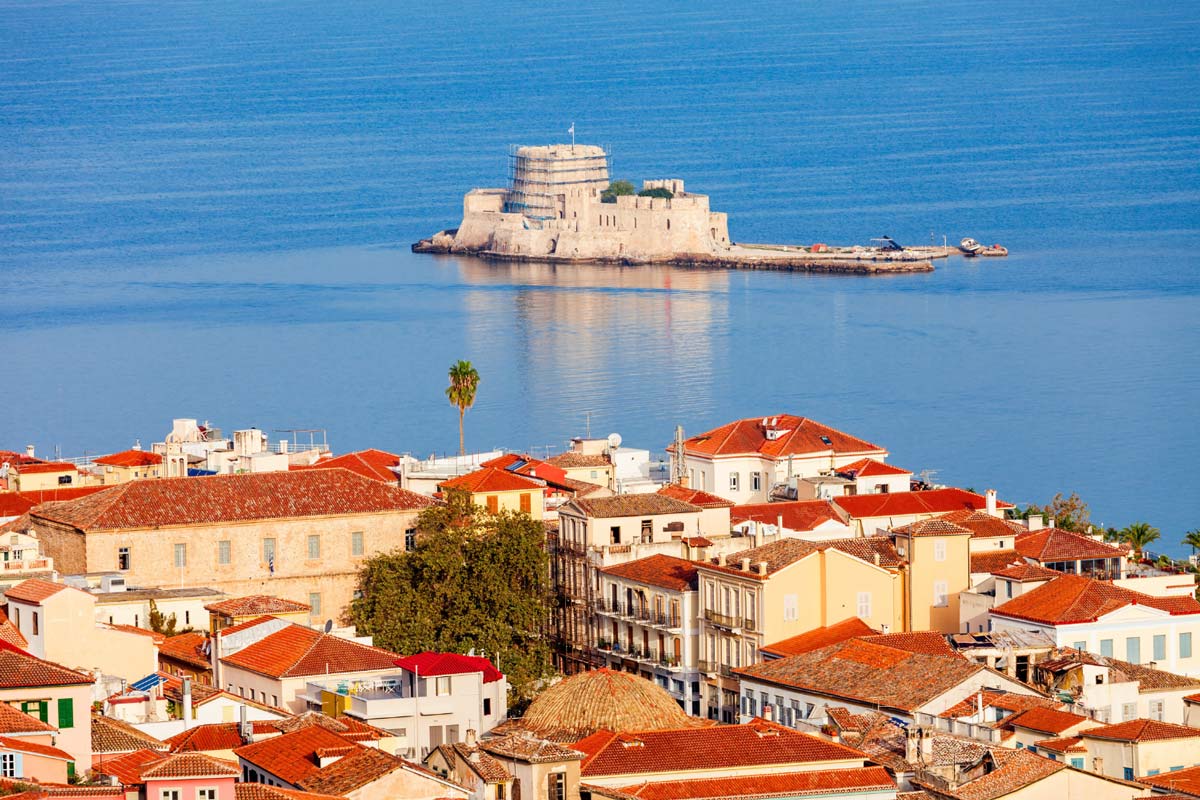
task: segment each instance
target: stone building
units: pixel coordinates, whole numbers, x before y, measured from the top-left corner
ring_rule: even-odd
[[[127,585],[142,587],[204,585],[234,595],[267,594],[309,604],[314,622],[339,616],[352,598],[358,570],[367,557],[402,546],[420,511],[435,500],[340,469],[132,481],[74,501],[46,503],[31,511],[28,520],[61,571],[69,573],[116,571],[124,574]]]
[[[617,196],[614,202],[604,202],[601,195],[609,184],[608,158],[604,150],[596,145],[558,145],[516,147],[511,154],[513,180],[508,188],[474,189],[465,196],[463,219],[457,230],[436,235],[432,243],[454,252],[487,252],[516,257],[576,259],[617,259],[639,262],[666,260],[687,255],[714,255],[728,251],[730,247],[726,214],[710,210],[708,196],[686,192],[682,179],[644,181],[644,189],[665,189],[671,197]]]

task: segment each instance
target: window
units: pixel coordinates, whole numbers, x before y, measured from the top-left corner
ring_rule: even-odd
[[[17,773],[16,758],[16,754],[12,753],[4,753],[0,755],[0,776],[7,778],[12,778],[19,777]]]
[[[1192,658],[1192,633],[1188,632],[1184,632],[1179,634],[1179,658]]]
[[[872,597],[870,592],[857,592],[857,616],[861,619],[867,619],[871,617],[871,603]]]
[[[1137,710],[1136,703],[1124,703],[1122,706],[1122,720],[1127,721],[1132,720],[1137,718]]]
[[[946,560],[946,540],[938,539],[933,542],[934,548],[934,560],[940,562]]]
[[[1134,771],[1132,767],[1123,767],[1123,776],[1125,780],[1130,781],[1134,780]]]
[[[519,508],[522,513],[530,514],[532,509],[532,497],[531,493],[525,492],[520,495],[519,502]]]
[[[641,520],[640,527],[641,543],[651,543],[653,540],[653,520]]]
[[[359,531],[351,532],[351,552],[352,556],[362,556],[364,553],[364,547],[363,532]]]
[[[761,472],[750,472],[751,490],[757,492],[761,491],[762,485],[761,477],[762,477]]]
[[[320,559],[321,555],[321,539],[320,535],[309,535],[307,538],[307,547],[308,559],[313,560]]]
[[[184,568],[187,564],[187,555],[186,553],[187,547],[185,543],[176,543],[174,546],[174,566],[177,568]]]
[[[32,615],[32,634],[36,636],[39,635],[39,615],[37,611],[33,611],[31,617]]]
[[[1153,659],[1156,661],[1162,661],[1166,659],[1166,635],[1153,635]]]
[[[1113,639],[1102,639],[1100,642],[1100,654],[1105,657],[1112,657],[1114,652],[1113,643]]]
[[[131,562],[130,555],[130,547],[119,547],[117,557],[117,566],[118,570],[125,571],[129,571]]]
[[[621,544],[621,530],[620,526],[612,526],[610,529],[610,544],[617,545]]]
[[[405,550],[410,551],[414,550],[416,545],[416,528],[405,530]]]
[[[488,512],[494,514],[499,512],[499,505],[498,496],[494,495],[490,495],[486,497],[486,507]]]
[[[73,701],[69,698],[61,698],[57,700],[57,707],[58,727],[62,729],[74,728],[73,709]]]
[[[319,615],[321,612],[321,593],[309,593],[309,604],[311,607],[310,615]]]
[[[442,676],[436,678],[435,693],[438,696],[447,696],[451,694],[451,676]]]
[[[262,540],[263,550],[263,561],[267,564],[270,571],[275,572],[276,538],[265,538]]]
[[[1128,637],[1126,640],[1126,661],[1135,664],[1140,664],[1140,637]]]
[[[1086,642],[1081,641],[1077,641],[1072,644],[1073,649],[1080,651],[1086,651]]]
[[[549,775],[547,781],[547,800],[565,800],[565,774],[560,772]]]
[[[49,722],[48,715],[49,700],[32,700],[30,701],[21,701],[20,706],[21,711],[44,722]]]
[[[159,795],[160,800],[181,800],[181,790],[177,788],[171,789],[161,789]]]
[[[885,494],[889,493],[889,485],[885,483],[875,484],[874,490],[876,494]]]
[[[946,581],[935,581],[933,589],[933,601],[935,607],[948,607],[948,585]]]
[[[231,563],[231,541],[227,540],[222,540],[218,542],[218,563],[222,565],[227,565]]]
[[[733,471],[730,475],[729,485],[730,491],[739,491],[739,473]]]
[[[1162,721],[1164,720],[1164,700],[1153,700],[1149,702],[1148,716],[1151,720]]]
[[[199,788],[196,792],[196,800],[217,800],[217,789],[209,787],[210,788]]]
[[[1084,769],[1084,758],[1074,758],[1074,757],[1070,759],[1070,763],[1072,767],[1080,770]]]
[[[798,619],[798,594],[793,593],[791,594],[785,594],[783,600],[783,615],[784,621],[794,621]]]
[[[492,712],[491,709],[491,698],[483,698],[483,716],[490,716]]]

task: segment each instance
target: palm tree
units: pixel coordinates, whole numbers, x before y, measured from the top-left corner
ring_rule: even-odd
[[[1184,544],[1191,547],[1194,555],[1200,548],[1200,527],[1187,532],[1183,540]]]
[[[1123,541],[1127,543],[1135,550],[1136,560],[1140,561],[1144,547],[1160,538],[1160,531],[1144,522],[1134,522],[1121,531]]]
[[[460,360],[451,366],[448,373],[450,384],[445,391],[447,397],[454,406],[459,409],[460,455],[465,455],[465,443],[463,427],[463,420],[466,410],[472,407],[475,401],[480,377],[470,361]]]

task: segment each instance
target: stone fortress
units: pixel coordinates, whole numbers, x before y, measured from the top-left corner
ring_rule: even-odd
[[[554,144],[538,146],[514,146],[510,151],[510,187],[473,189],[464,196],[462,221],[456,229],[444,230],[413,245],[414,252],[475,254],[489,259],[558,262],[610,261],[629,264],[666,263],[682,265],[840,272],[906,272],[931,270],[930,254],[907,251],[887,254],[862,248],[817,251],[795,246],[734,244],[730,239],[726,213],[711,211],[708,196],[685,191],[683,179],[644,180],[643,190],[666,189],[671,197],[620,195],[606,202],[602,194],[610,185],[609,155],[598,145]]]
[[[506,189],[474,189],[464,197],[463,219],[457,231],[440,234],[453,240],[442,242],[450,252],[485,253],[515,257],[646,262],[672,259],[682,254],[714,255],[730,248],[726,214],[709,211],[709,197],[685,192],[682,179],[644,181],[644,189],[667,188],[674,197],[617,196],[615,203],[602,201],[601,194],[609,185],[609,158],[598,145],[562,145],[516,147],[511,154],[511,186]]]

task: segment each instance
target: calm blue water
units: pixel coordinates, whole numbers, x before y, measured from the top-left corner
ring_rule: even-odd
[[[456,448],[456,414],[441,395],[450,361],[469,357],[484,376],[478,404],[467,416],[469,446],[561,449],[591,413],[593,434],[619,430],[629,443],[661,449],[677,422],[693,433],[732,418],[788,411],[815,417],[890,447],[894,462],[1023,503],[1078,489],[1106,525],[1149,519],[1171,543],[1200,522],[1193,476],[1200,403],[1200,45],[1196,4],[1096,2],[829,2],[528,5],[287,2],[0,2],[0,356],[6,387],[0,446],[100,452],[162,437],[172,416],[196,416],[226,427],[326,426],[336,450],[373,446],[424,455]],[[507,144],[561,140],[572,121],[582,140],[610,147],[618,178],[680,176],[728,213],[738,240],[858,243],[883,233],[911,243],[968,235],[1012,249],[1007,261],[940,262],[936,274],[883,279],[645,269],[503,266],[409,254],[409,242],[457,222],[463,191],[505,182]]]

